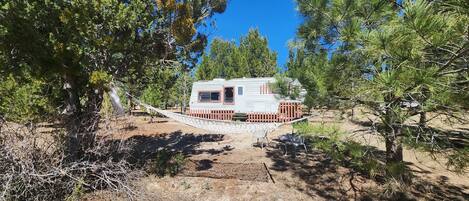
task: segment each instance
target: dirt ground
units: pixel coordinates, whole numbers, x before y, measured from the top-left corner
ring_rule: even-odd
[[[293,154],[291,149],[286,156],[276,140],[279,136],[291,132],[293,127],[286,125],[269,134],[270,144],[262,149],[254,144],[255,140],[249,134],[233,135],[219,135],[185,125],[166,118],[155,118],[151,124],[149,116],[134,116],[110,124],[120,125],[121,129],[116,130],[113,135],[123,140],[133,139],[137,141],[142,154],[164,147],[176,152],[183,152],[190,161],[204,161],[205,165],[200,174],[197,173],[197,167],[192,167],[190,174],[180,174],[173,177],[167,176],[161,178],[151,175],[140,180],[138,184],[142,188],[146,198],[150,200],[280,200],[375,200],[369,196],[377,185],[375,181],[359,174],[350,169],[333,163],[327,156],[316,150],[300,150]],[[446,170],[444,157],[434,161],[428,154],[419,151],[404,149],[404,160],[413,171],[415,181],[411,199],[418,200],[469,200],[469,173],[459,175]],[[352,138],[375,146],[380,150],[384,150],[383,142],[373,134],[369,127],[346,120],[341,120],[332,112],[328,112],[310,119],[311,122],[327,122],[340,125]],[[108,200],[106,194],[97,193],[92,196],[87,196],[89,200]],[[236,173],[227,176],[219,172],[227,168]],[[459,125],[460,129],[469,129],[468,125]],[[223,164],[232,164],[233,167],[223,167]],[[245,167],[241,164],[253,164]],[[215,173],[209,172],[212,167]],[[258,175],[251,176],[253,171]]]

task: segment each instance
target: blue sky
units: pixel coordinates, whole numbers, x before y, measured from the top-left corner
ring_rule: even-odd
[[[250,28],[258,28],[261,34],[267,38],[269,43],[269,47],[278,53],[278,63],[282,68],[288,59],[288,51],[287,42],[295,37],[296,30],[301,21],[301,18],[294,8],[296,8],[296,4],[294,0],[229,0],[226,11],[223,13],[214,16],[216,26],[211,28],[209,32],[209,42],[211,42],[216,37],[231,41],[233,40],[238,43],[240,37],[247,34]]]

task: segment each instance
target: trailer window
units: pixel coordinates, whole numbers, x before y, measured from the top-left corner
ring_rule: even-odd
[[[234,88],[232,87],[225,87],[224,90],[224,102],[227,103],[233,103],[234,99]]]
[[[220,92],[216,91],[218,92],[199,92],[199,101],[202,102],[215,102],[220,100]]]
[[[243,87],[238,87],[238,95],[243,95]]]
[[[220,99],[219,100],[220,96],[220,92],[211,92],[211,101],[219,101]]]

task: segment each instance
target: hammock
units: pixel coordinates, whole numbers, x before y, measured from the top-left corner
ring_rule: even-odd
[[[264,123],[242,122],[221,120],[217,120],[207,119],[180,114],[156,108],[142,102],[138,100],[129,94],[128,94],[136,103],[144,107],[148,112],[153,111],[161,114],[167,117],[190,126],[219,134],[237,134],[248,133],[252,135],[257,138],[266,138],[267,134],[275,130],[279,127],[286,124],[290,124],[301,121],[306,119],[307,117],[288,122],[282,123]]]

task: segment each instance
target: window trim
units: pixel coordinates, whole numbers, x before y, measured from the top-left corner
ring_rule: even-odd
[[[198,103],[220,103],[222,98],[222,91],[217,90],[211,91],[208,90],[204,91],[198,91]],[[210,95],[210,100],[208,101],[202,101],[201,98],[201,93],[209,93]],[[219,93],[218,100],[213,100],[211,99],[212,93]]]
[[[228,105],[234,105],[235,103],[235,93],[236,95],[235,88],[236,90],[235,86],[223,86],[223,95],[222,100],[223,98],[223,104]],[[233,90],[233,101],[231,102],[225,102],[225,94],[226,88],[232,88]]]
[[[236,89],[236,94],[239,96],[244,96],[244,86],[237,86]],[[239,90],[240,88],[242,93],[240,95]]]

